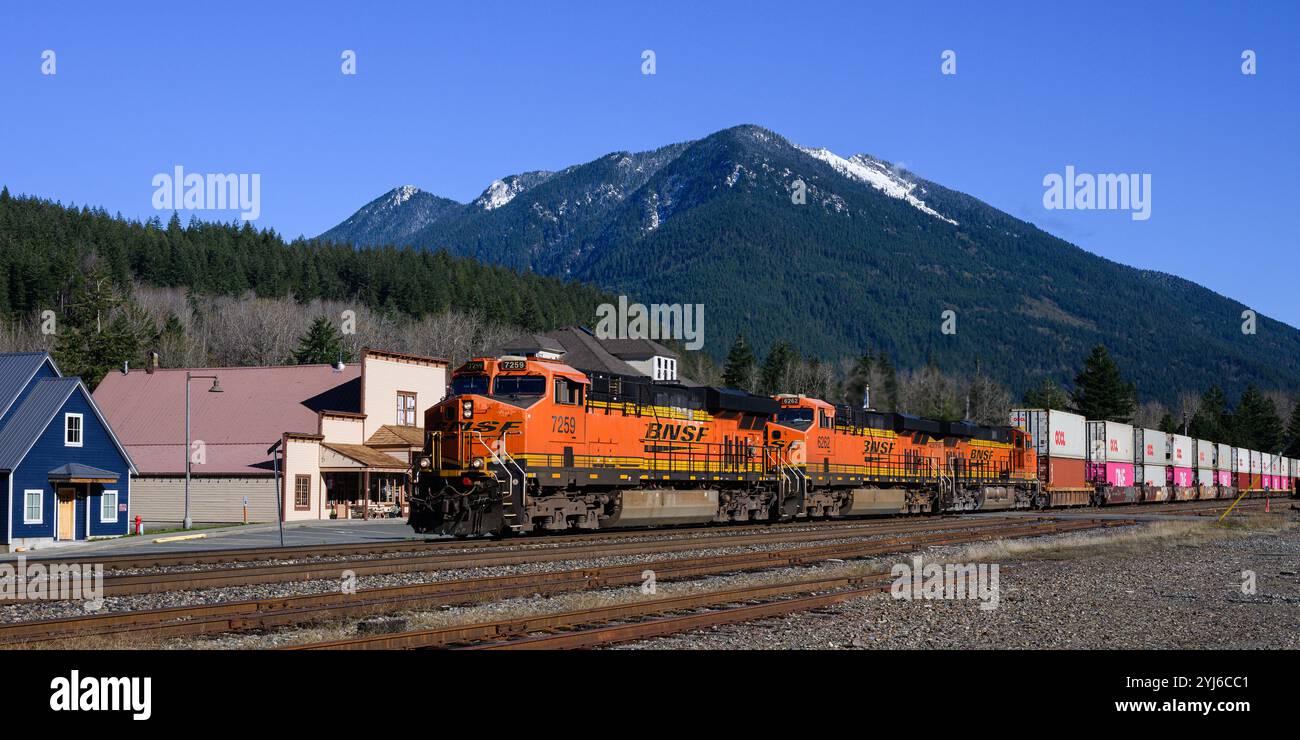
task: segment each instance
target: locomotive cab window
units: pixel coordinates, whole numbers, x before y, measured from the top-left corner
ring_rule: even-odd
[[[832,417],[824,410],[819,410],[819,424],[820,428],[832,428]]]
[[[544,394],[545,380],[543,376],[526,375],[522,376],[512,376],[502,375],[495,378],[494,389],[494,395],[509,396],[540,396]]]
[[[556,403],[568,405],[578,405],[582,403],[582,384],[565,378],[555,378],[554,382],[555,394],[554,399]]]
[[[452,389],[453,395],[487,395],[489,386],[489,379],[487,375],[468,374],[470,375],[459,375],[453,378],[452,383]]]
[[[814,418],[813,410],[805,408],[784,408],[778,411],[777,418],[778,423],[785,425],[803,429],[811,425]]]

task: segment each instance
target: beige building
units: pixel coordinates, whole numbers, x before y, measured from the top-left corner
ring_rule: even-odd
[[[184,518],[184,418],[186,374],[216,377],[220,392],[214,392],[211,378],[191,379],[190,516],[196,522],[274,521],[281,512],[286,521],[400,515],[406,502],[412,458],[422,447],[421,423],[424,411],[445,397],[448,363],[439,359],[365,349],[359,362],[339,366],[321,365],[187,369],[149,369],[109,374],[93,395],[134,459],[141,474],[133,482],[133,511],[153,526],[175,524]]]

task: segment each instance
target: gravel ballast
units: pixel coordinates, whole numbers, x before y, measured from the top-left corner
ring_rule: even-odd
[[[981,609],[979,600],[901,600],[883,592],[815,611],[621,645],[622,649],[1178,649],[1300,649],[1300,527],[1292,526],[1281,531],[1224,532],[1207,525],[1189,525],[1184,534],[1151,539],[1085,547],[1072,554],[1045,549],[991,559],[1008,567],[1000,573],[1000,596],[997,609]],[[960,563],[960,548],[937,548],[928,558]],[[1255,594],[1243,593],[1244,570],[1255,573]]]

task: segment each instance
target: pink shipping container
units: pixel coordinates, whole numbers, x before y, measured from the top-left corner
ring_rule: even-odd
[[[1170,466],[1167,479],[1170,485],[1182,487],[1194,486],[1196,479],[1192,468],[1188,467]]]
[[[1215,481],[1219,486],[1228,487],[1232,487],[1232,472],[1228,470],[1219,470],[1214,471]]]
[[[1104,483],[1118,487],[1129,487],[1137,485],[1135,481],[1135,465],[1131,463],[1089,463],[1088,480],[1094,483]]]

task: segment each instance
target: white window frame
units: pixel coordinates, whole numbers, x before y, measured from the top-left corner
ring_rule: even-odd
[[[85,435],[84,419],[84,415],[80,413],[73,413],[69,412],[64,414],[64,445],[67,447],[83,447]],[[76,418],[78,422],[78,438],[76,442],[70,442],[68,438],[68,434],[70,430],[69,423],[72,418]]]
[[[101,492],[100,507],[100,523],[116,523],[118,520],[118,506],[120,499],[118,490],[105,490]],[[105,500],[111,493],[113,504],[111,508],[112,518],[105,518]]]
[[[24,489],[24,495],[23,518],[23,524],[43,524],[43,514],[44,490],[40,489]],[[32,494],[36,494],[38,503],[38,518],[34,519],[29,518],[28,513],[29,509],[28,504],[28,497]]]

